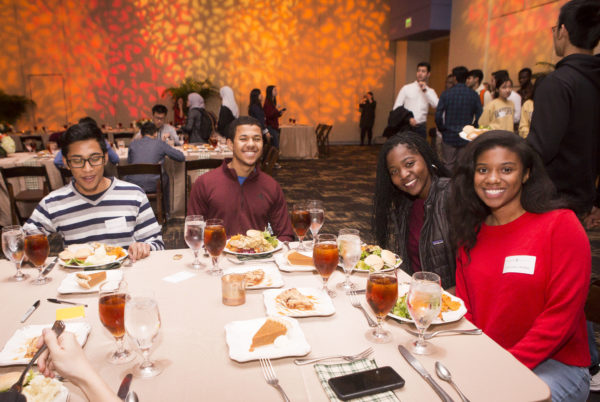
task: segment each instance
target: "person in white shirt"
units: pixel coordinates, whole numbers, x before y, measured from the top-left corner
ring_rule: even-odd
[[[438,97],[434,89],[427,86],[427,82],[430,75],[430,64],[426,62],[420,62],[417,66],[416,79],[415,81],[402,87],[393,106],[393,110],[401,106],[412,112],[414,117],[409,120],[414,132],[418,133],[424,138],[426,138],[426,122],[429,106],[436,109],[438,102]]]

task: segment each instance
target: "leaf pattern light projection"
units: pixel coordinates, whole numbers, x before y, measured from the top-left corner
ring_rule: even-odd
[[[256,86],[264,92],[267,85],[276,85],[279,89],[278,100],[288,108],[288,116],[305,123],[326,122],[351,122],[357,120],[356,106],[360,92],[384,88],[393,70],[393,55],[387,38],[389,5],[387,0],[106,0],[47,2],[40,0],[0,4],[0,16],[11,22],[0,34],[3,52],[0,61],[8,61],[0,71],[0,77],[18,92],[25,87],[22,76],[34,72],[57,72],[65,76],[70,120],[89,114],[111,123],[130,121],[148,115],[151,105],[158,101],[170,105],[170,99],[160,99],[164,88],[177,85],[187,76],[202,80],[209,77],[216,86],[228,85],[233,88],[242,113],[247,110],[249,91]],[[19,44],[13,39],[18,33],[22,39]]]

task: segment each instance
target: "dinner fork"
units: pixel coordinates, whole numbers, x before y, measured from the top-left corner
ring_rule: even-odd
[[[456,329],[452,330],[441,330],[424,334],[423,339],[428,340],[438,335],[446,333],[462,334],[467,335],[480,335],[483,330],[476,328],[475,329],[465,330]],[[420,334],[416,331],[414,331],[404,327],[403,328],[405,331],[417,337]]]
[[[262,368],[263,374],[267,383],[277,389],[285,402],[290,402],[290,401],[283,389],[279,384],[279,381],[275,374],[270,359],[261,358],[260,363]]]
[[[355,291],[351,291],[348,293],[352,306],[362,311],[364,315],[367,320],[370,327],[377,327],[377,323],[371,318],[361,304],[357,294]]]
[[[373,353],[373,350],[370,346],[369,348],[357,354],[353,355],[347,355],[331,356],[319,358],[309,358],[295,359],[294,362],[297,365],[305,365],[314,363],[318,361],[336,359],[342,359],[351,362],[362,359],[367,357]]]

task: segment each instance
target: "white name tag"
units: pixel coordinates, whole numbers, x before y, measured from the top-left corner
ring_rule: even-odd
[[[532,256],[520,255],[522,256],[510,256],[505,258],[503,273],[517,273],[533,275],[534,274],[536,257]]]
[[[500,110],[497,114],[499,118],[503,117],[507,114],[505,110]]]
[[[105,221],[105,227],[108,229],[118,228],[122,228],[126,226],[126,221],[125,217],[121,217],[112,219]]]

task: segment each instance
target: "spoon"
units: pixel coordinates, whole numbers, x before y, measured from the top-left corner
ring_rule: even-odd
[[[126,402],[138,402],[139,400],[137,395],[134,391],[130,391],[127,395],[125,401]]]
[[[462,401],[463,402],[470,402],[468,398],[462,393],[456,384],[452,380],[451,374],[447,368],[440,362],[436,360],[435,367],[436,373],[438,377],[442,380],[449,382],[459,395]]]

